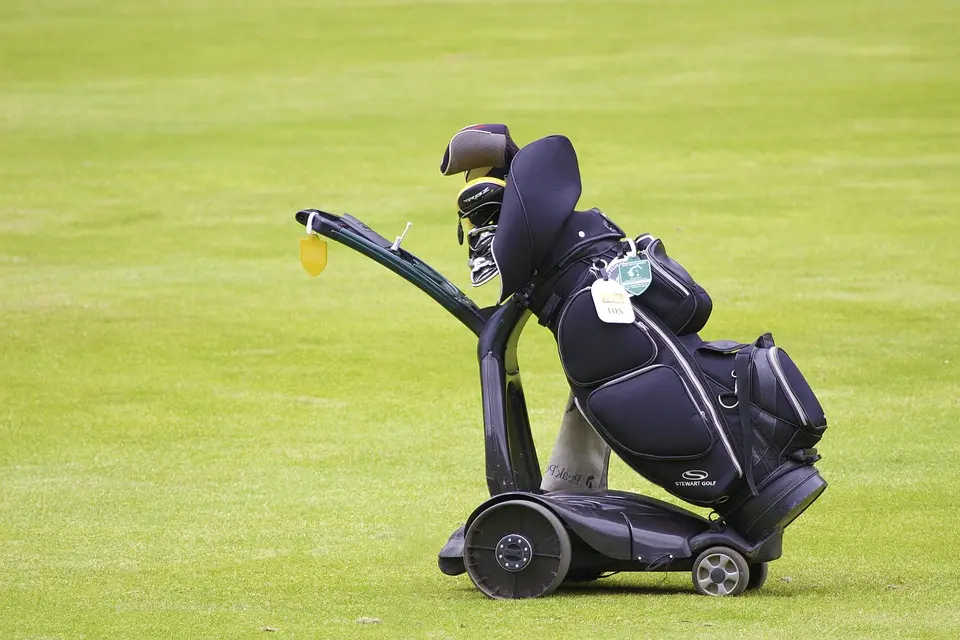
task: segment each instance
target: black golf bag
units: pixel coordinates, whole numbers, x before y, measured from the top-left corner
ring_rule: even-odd
[[[822,491],[822,482],[812,465],[818,458],[815,447],[827,425],[821,406],[796,365],[766,334],[750,345],[731,341],[703,342],[695,332],[678,335],[670,326],[701,327],[709,317],[710,297],[673,261],[671,272],[652,269],[654,285],[633,300],[636,317],[633,324],[606,324],[599,319],[588,286],[597,276],[588,269],[581,276],[583,286],[567,296],[555,319],[546,319],[556,337],[563,367],[584,417],[633,469],[676,496],[697,505],[713,507],[748,538],[761,538],[780,525],[809,493]],[[667,303],[668,272],[683,288],[676,287],[672,305]],[[666,255],[658,239],[649,243],[661,252],[660,263]],[[656,266],[649,248],[644,255]],[[678,315],[677,308],[689,311]]]
[[[589,289],[604,266],[623,252],[623,232],[599,210],[574,211],[580,188],[576,157],[567,139],[555,135],[527,145],[513,160],[494,247],[503,287],[501,298],[515,293],[556,336],[560,358],[582,415],[628,465],[657,485],[693,504],[712,508],[747,539],[759,540],[788,524],[822,493],[826,485],[813,465],[819,458],[815,448],[827,425],[823,410],[797,366],[768,333],[749,344],[730,341],[704,342],[697,334],[708,320],[712,307],[710,298],[685,269],[668,256],[661,240],[645,234],[635,240],[639,256],[650,262],[652,282],[645,292],[632,298],[636,322],[611,325],[600,320]]]

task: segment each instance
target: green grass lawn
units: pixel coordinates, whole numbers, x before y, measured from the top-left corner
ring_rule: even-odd
[[[0,4],[0,638],[957,638],[960,634],[960,330],[960,6],[951,1],[663,2],[170,0],[3,0]],[[630,232],[655,232],[712,294],[716,309],[703,337],[750,339],[769,329],[805,371],[831,418],[819,467],[832,487],[785,535],[785,550],[764,589],[733,600],[696,597],[686,574],[623,575],[536,601],[496,602],[484,598],[466,578],[439,574],[434,556],[451,532],[486,495],[475,341],[451,316],[386,270],[335,244],[324,276],[310,280],[297,262],[296,209],[315,206],[356,214],[390,238],[414,221],[404,245],[468,289],[465,249],[456,245],[453,197],[460,184],[436,171],[443,147],[459,126],[506,121],[521,144],[551,133],[568,134],[580,153],[585,189],[581,205],[601,207]],[[520,347],[524,379],[542,463],[548,456],[567,392],[551,335],[532,324]],[[615,461],[614,487],[663,495]],[[470,294],[489,305],[499,288],[493,284]]]

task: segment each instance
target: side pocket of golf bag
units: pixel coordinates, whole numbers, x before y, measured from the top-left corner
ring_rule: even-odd
[[[702,329],[708,320],[712,311],[712,300],[705,290],[697,283],[686,269],[668,255],[661,240],[646,233],[636,238],[637,252],[651,264],[651,282],[648,288],[634,299],[664,323],[669,330],[676,335],[683,335],[695,333]]]
[[[589,289],[583,289],[573,295],[561,313],[556,335],[561,362],[568,380],[577,387],[592,388],[610,380],[652,364],[658,355],[658,347],[645,328],[637,324],[611,324],[599,320]]]
[[[821,439],[827,424],[823,409],[809,384],[788,354],[773,343],[772,335],[766,334],[751,345],[723,341],[703,344],[697,351],[697,360],[714,390],[725,419],[732,429],[742,433],[749,428],[752,432],[743,440],[751,443],[751,462],[754,482],[760,485],[789,462],[809,464],[819,459],[815,447]],[[741,379],[745,370],[750,378],[748,386]]]
[[[733,450],[703,382],[697,373],[691,356],[669,331],[646,311],[638,309],[635,323],[628,325],[604,324],[597,316],[589,289],[583,289],[570,299],[561,316],[557,334],[560,357],[582,413],[621,458],[643,476],[684,500],[707,506],[723,501],[730,486],[741,475]]]

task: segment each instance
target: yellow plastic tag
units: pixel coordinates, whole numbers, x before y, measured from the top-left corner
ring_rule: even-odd
[[[310,235],[300,240],[300,260],[303,267],[311,276],[315,277],[323,271],[327,263],[327,243],[314,234]]]

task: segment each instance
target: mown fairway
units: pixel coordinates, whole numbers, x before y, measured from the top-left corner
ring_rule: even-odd
[[[0,638],[956,638],[960,633],[960,498],[960,7],[951,1],[663,2],[170,0],[1,0],[0,5]],[[750,339],[770,329],[812,380],[830,416],[820,469],[832,487],[790,530],[766,588],[736,600],[695,597],[687,574],[622,575],[535,601],[497,603],[436,570],[434,554],[486,493],[474,339],[444,310],[376,264],[332,243],[328,271],[311,281],[298,265],[296,209],[312,206],[352,212],[391,238],[413,220],[405,245],[467,289],[466,250],[456,245],[453,196],[461,183],[436,171],[443,147],[458,127],[477,122],[507,122],[521,145],[551,132],[568,134],[579,151],[586,189],[581,204],[601,207],[630,232],[655,232],[714,296],[715,310],[704,337]],[[520,353],[542,463],[546,461],[567,391],[551,336],[531,322]],[[611,483],[618,488],[663,495],[616,462]],[[488,305],[498,286],[471,293]]]

